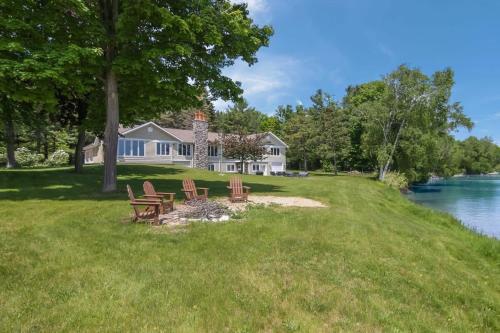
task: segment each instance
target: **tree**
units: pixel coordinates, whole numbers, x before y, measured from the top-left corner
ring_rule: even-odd
[[[194,116],[196,112],[202,111],[208,118],[209,130],[216,131],[217,129],[217,116],[215,110],[211,101],[205,93],[201,98],[202,104],[200,107],[192,107],[184,109],[178,110],[167,110],[161,113],[154,121],[159,125],[163,127],[170,128],[191,129]],[[146,118],[141,121],[145,122],[149,120]]]
[[[290,159],[293,160],[302,161],[302,167],[304,171],[308,171],[308,162],[314,155],[316,149],[317,139],[317,132],[314,120],[302,106],[298,106],[294,113],[284,125],[283,132],[285,141],[289,146],[288,150]]]
[[[240,165],[239,173],[247,173],[247,163],[250,161],[254,161],[263,160],[266,153],[266,149],[263,144],[264,134],[254,134],[250,135],[242,133],[236,134],[223,134],[220,140],[223,147],[223,156],[229,159],[235,159],[239,161]]]
[[[449,103],[453,81],[453,72],[449,69],[437,72],[430,78],[425,75],[417,69],[412,69],[402,65],[395,71],[384,77],[383,81],[386,86],[386,92],[381,99],[364,103],[360,107],[365,114],[366,122],[363,140],[366,148],[374,152],[377,158],[379,173],[379,179],[383,180],[391,165],[395,161],[407,174],[414,173],[416,178],[430,171],[430,163],[423,161],[422,157],[430,154],[417,154],[416,149],[429,152],[435,151],[434,139],[447,135],[449,131],[453,130],[462,125],[468,127],[473,125],[465,115],[459,103]],[[413,152],[409,152],[406,148],[412,148]]]
[[[217,129],[224,133],[243,133],[247,134],[256,133],[262,131],[262,122],[268,117],[253,107],[249,106],[246,100],[242,100],[234,103],[234,105],[230,107],[225,111],[216,113],[217,123]]]
[[[333,165],[335,175],[338,175],[339,161],[346,161],[349,153],[350,145],[350,136],[347,113],[341,108],[337,104],[333,99],[331,95],[325,93],[319,89],[312,98],[313,104],[311,108],[312,112],[316,115],[316,128],[318,132],[317,137],[318,156],[324,161],[331,161]]]
[[[460,143],[462,151],[462,158],[460,162],[460,167],[464,170],[466,174],[479,174],[488,173],[494,171],[500,161],[500,148],[495,144],[491,138],[486,137],[481,139],[472,136]]]
[[[349,155],[346,162],[349,167],[359,170],[372,170],[377,166],[376,156],[369,150],[363,149],[362,140],[366,130],[364,126],[367,122],[366,115],[360,107],[365,104],[380,101],[386,93],[386,84],[382,81],[373,81],[355,86],[349,86],[346,90],[346,94],[343,99],[342,106],[348,120],[348,126],[350,134],[350,148]]]
[[[8,152],[8,166],[14,165],[13,141],[18,123],[23,119],[34,119],[35,117],[26,114],[46,113],[55,111],[57,103],[56,92],[70,86],[74,92],[85,93],[87,81],[81,78],[95,70],[91,63],[99,56],[100,50],[85,42],[92,30],[87,24],[89,12],[79,0],[71,2],[59,0],[49,2],[8,0],[0,3],[0,110],[3,114]]]
[[[104,136],[105,161],[103,191],[112,191],[116,190],[116,159],[119,116],[119,90],[122,98],[124,122],[133,121],[136,116],[148,112],[159,114],[159,110],[169,109],[174,110],[199,105],[198,97],[207,89],[214,98],[237,99],[242,92],[240,86],[221,73],[221,68],[232,65],[237,58],[251,65],[257,61],[255,54],[260,47],[268,45],[272,30],[269,26],[259,27],[250,20],[246,4],[234,4],[226,0],[211,1],[207,0],[171,1],[100,0],[98,6],[99,20],[104,30],[104,35],[96,39],[101,41],[104,52],[103,77],[106,99],[106,126]]]

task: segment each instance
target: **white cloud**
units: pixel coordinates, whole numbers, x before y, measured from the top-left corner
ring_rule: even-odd
[[[269,6],[266,0],[246,0],[248,1],[244,1],[248,4],[248,8],[251,13],[257,13],[268,12],[269,10]]]
[[[250,67],[244,62],[238,62],[233,66],[224,70],[224,74],[233,80],[241,82],[242,87],[244,91],[243,97],[249,101],[254,107],[257,102],[262,107],[264,112],[274,110],[279,99],[291,95],[291,91],[303,75],[304,63],[290,56],[278,56],[268,55],[259,57],[259,62]],[[216,110],[225,110],[230,103],[218,100],[213,103]]]
[[[246,3],[251,16],[255,19],[264,19],[267,21],[271,20],[270,19],[269,14],[270,16],[270,6],[267,0],[231,0],[232,3]]]

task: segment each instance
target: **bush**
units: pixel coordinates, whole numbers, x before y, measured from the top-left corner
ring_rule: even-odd
[[[334,167],[332,162],[328,160],[321,160],[321,162],[322,170],[327,173],[331,173],[334,172]]]
[[[403,190],[407,190],[408,188],[408,181],[405,175],[398,172],[388,172],[385,176],[383,182],[389,186],[396,189]]]
[[[68,164],[69,160],[69,154],[63,150],[58,150],[56,151],[50,155],[46,162],[46,165],[50,167],[59,166],[64,166]]]
[[[6,165],[7,161],[6,150],[4,147],[0,147],[0,165]]]
[[[20,167],[34,167],[38,165],[40,165],[43,160],[43,156],[42,154],[38,154],[31,152],[28,148],[24,147],[19,147],[21,148],[16,149],[15,154],[16,161]]]

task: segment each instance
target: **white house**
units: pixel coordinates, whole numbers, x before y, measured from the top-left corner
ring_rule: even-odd
[[[228,159],[223,156],[223,147],[220,142],[218,133],[208,132],[208,125],[205,115],[201,113],[197,113],[193,122],[193,130],[166,128],[161,127],[153,122],[148,122],[132,128],[119,128],[117,161],[127,163],[170,164],[181,164],[189,167],[206,168],[213,171],[232,173],[237,172],[241,167],[239,161]],[[269,175],[271,171],[286,171],[286,153],[287,145],[272,132],[264,133],[264,145],[268,153],[263,160],[250,162],[248,166],[249,173],[255,173],[260,171],[265,175]],[[102,140],[96,139],[93,143],[84,147],[85,159],[86,164],[102,163],[104,152]]]

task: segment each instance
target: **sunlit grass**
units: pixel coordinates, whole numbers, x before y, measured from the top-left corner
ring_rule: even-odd
[[[500,331],[500,242],[472,233],[447,216],[415,205],[381,184],[364,177],[314,175],[303,179],[279,177],[244,176],[244,182],[252,187],[252,192],[306,197],[318,200],[330,206],[322,209],[256,207],[234,222],[215,224],[193,224],[181,232],[160,231],[142,224],[129,224],[130,209],[124,188],[128,182],[139,193],[144,179],[152,180],[158,190],[180,192],[182,178],[188,176],[196,179],[199,186],[209,187],[211,196],[226,196],[227,175],[173,167],[137,166],[120,166],[119,194],[100,194],[101,167],[88,167],[81,176],[67,169],[0,171],[0,331],[211,331],[215,332],[296,331],[323,332],[340,331]]]

